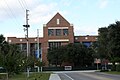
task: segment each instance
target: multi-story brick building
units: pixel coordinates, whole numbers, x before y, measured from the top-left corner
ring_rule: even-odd
[[[90,35],[84,36],[74,36],[74,31],[73,24],[71,24],[63,17],[58,13],[48,22],[49,23],[43,25],[43,37],[40,37],[39,40],[39,44],[42,54],[42,58],[43,62],[45,62],[47,66],[48,63],[47,59],[46,55],[47,57],[47,52],[48,48],[54,47],[52,46],[58,47],[62,45],[65,45],[71,43],[83,43],[88,46],[93,42],[97,41],[97,36],[88,36]],[[9,43],[14,43],[19,45],[21,49],[21,50],[26,51],[26,45],[27,47],[26,42],[27,42],[25,38],[7,37],[9,38],[7,39]],[[36,37],[32,38],[29,37],[29,53],[33,55],[35,54],[35,52],[37,49],[36,42],[37,44],[37,39]]]

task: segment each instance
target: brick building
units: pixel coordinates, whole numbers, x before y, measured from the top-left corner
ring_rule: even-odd
[[[52,46],[58,47],[62,45],[65,45],[69,43],[82,43],[88,46],[90,46],[91,43],[97,41],[97,36],[88,36],[90,35],[84,36],[74,36],[74,31],[73,24],[71,24],[63,17],[58,13],[48,22],[49,23],[43,25],[43,37],[40,37],[39,40],[39,46],[41,47],[39,47],[42,53],[42,61],[46,63],[46,65],[48,64],[47,57],[46,58],[48,48],[54,47]],[[21,50],[25,51],[26,53],[26,45],[27,47],[26,42],[27,42],[25,38],[24,38],[8,37],[7,41],[10,43],[14,43],[20,46]],[[37,49],[37,39],[36,37],[32,38],[29,37],[29,54],[34,55]]]

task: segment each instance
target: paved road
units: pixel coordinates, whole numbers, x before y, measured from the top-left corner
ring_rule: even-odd
[[[62,72],[64,73],[57,73],[61,79],[62,80],[120,80],[120,75],[115,75],[107,74],[96,72],[78,72],[66,73]]]

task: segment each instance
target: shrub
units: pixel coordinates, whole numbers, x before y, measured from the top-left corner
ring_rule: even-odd
[[[116,66],[116,71],[119,72],[120,72],[120,64]]]
[[[108,72],[110,70],[100,70],[100,72]]]
[[[113,65],[112,64],[111,71],[116,71],[116,67],[117,66]]]
[[[8,74],[6,73],[0,73],[0,80],[7,80],[8,78]]]

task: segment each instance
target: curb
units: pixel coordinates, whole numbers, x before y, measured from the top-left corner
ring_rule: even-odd
[[[99,70],[83,70],[79,71],[56,71],[52,73],[57,73],[55,74],[60,73],[68,73],[81,72],[95,72]]]

